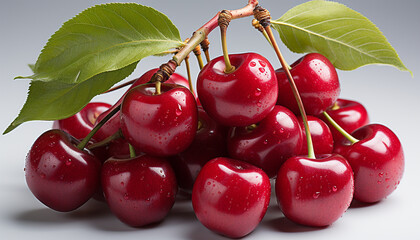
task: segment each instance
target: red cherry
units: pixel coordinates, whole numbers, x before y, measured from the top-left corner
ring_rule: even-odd
[[[81,150],[76,147],[78,141],[67,133],[63,131],[54,129],[56,130],[50,130],[41,135],[35,142],[27,155],[25,167],[27,185],[36,198],[49,207],[57,211],[65,212],[75,210],[92,197],[99,187],[100,171],[101,164],[97,158],[87,150]]]
[[[312,139],[315,154],[319,155],[324,154],[329,154],[333,152],[334,140],[330,129],[326,123],[320,119],[316,117],[312,116],[307,116],[308,123]],[[297,155],[307,155],[308,153],[306,134],[302,118],[299,115],[298,119],[300,126],[302,130],[303,138],[303,142],[300,154]]]
[[[289,219],[297,223],[305,225],[318,227],[330,225],[343,215],[351,203],[353,195],[354,183],[352,170],[349,164],[342,156],[335,154],[321,155],[318,159],[312,159],[305,157],[293,157],[287,160],[281,167],[277,177],[275,187],[278,204],[285,216]]]
[[[291,70],[290,70],[303,102],[307,114],[316,116],[320,114],[335,103],[340,93],[340,86],[337,73],[334,67],[328,59],[322,55],[317,53],[310,53],[301,58],[291,65]],[[300,115],[299,109],[285,73],[283,69],[276,70],[276,74],[278,81],[278,97],[277,104],[287,107],[289,109],[297,115]]]
[[[170,161],[176,174],[178,184],[181,190],[188,194],[191,194],[194,182],[198,174],[204,165],[210,160],[217,157],[227,156],[226,140],[227,136],[227,128],[220,125],[210,118],[201,106],[198,107],[198,117],[200,124],[200,126],[196,133],[194,140],[190,146],[184,151],[170,158]]]
[[[165,218],[174,204],[177,191],[176,177],[169,163],[163,159],[152,157],[147,155],[143,155],[130,159],[119,159],[111,158],[104,163],[102,170],[102,184],[105,198],[112,212],[123,222],[131,226],[138,227],[161,221]]]
[[[225,65],[223,56],[216,58],[211,61],[201,70],[197,80],[197,91],[201,104],[206,111],[214,120],[223,125],[230,126],[247,126],[258,122],[264,118],[273,108],[277,99],[277,82],[274,71],[270,63],[263,57],[254,53],[228,55],[232,64],[236,69],[231,73],[224,73]]]
[[[99,102],[91,102],[86,105],[81,111],[70,117],[65,119],[57,120],[53,122],[53,129],[60,129],[68,133],[77,139],[82,139],[88,135],[93,128],[97,118],[102,113],[108,110],[111,106],[110,104]]]
[[[368,113],[364,106],[358,102],[350,100],[338,99],[335,104],[332,108],[325,110],[335,122],[347,132],[350,133],[363,126],[369,124],[369,118]],[[323,115],[320,115],[321,120],[322,119],[329,125],[335,142],[338,142],[344,139],[344,136],[339,132],[327,121]]]
[[[269,178],[262,170],[250,164],[240,161],[228,158],[220,157],[209,161],[203,168],[199,174],[193,187],[192,200],[192,204],[196,215],[200,222],[209,229],[223,235],[232,238],[239,238],[248,234],[254,230],[265,215],[270,200],[271,188]]]
[[[353,132],[351,135],[360,140],[352,145],[347,139],[336,144],[334,151],[344,156],[349,162],[354,172],[355,182],[355,191],[354,196],[357,200],[370,203],[379,201],[390,195],[398,186],[403,175],[404,167],[404,156],[402,146],[397,136],[387,127],[379,124],[370,124],[362,127]]]
[[[121,129],[124,136],[130,144],[137,149],[141,149],[145,153],[155,156],[168,156],[177,154],[185,150],[193,141],[197,128],[197,107],[194,97],[187,88],[172,84],[163,83],[161,87],[161,94],[155,96],[155,84],[145,84],[132,89],[126,95],[122,103],[121,110]]]
[[[257,125],[255,129],[248,127],[235,127],[230,129],[228,140],[228,147],[229,155],[233,158],[245,161],[263,169],[269,177],[274,177],[277,173],[281,165],[290,157],[298,155],[301,151],[303,135],[297,119],[295,115],[291,111],[284,107],[280,106],[275,106],[273,110],[261,121]]]
[[[108,121],[102,126],[94,136],[95,140],[101,141],[117,132],[120,128],[120,115],[116,114]],[[145,73],[133,83],[130,87],[118,101],[108,110],[101,114],[98,118],[96,124],[100,121],[114,109],[122,103],[124,97],[127,93],[129,91],[133,88],[140,85],[147,83],[150,81],[154,73],[158,72],[158,68],[149,70]],[[173,73],[169,79],[164,83],[169,83],[178,84],[184,86],[188,88],[189,87],[188,80],[187,80],[179,74]]]

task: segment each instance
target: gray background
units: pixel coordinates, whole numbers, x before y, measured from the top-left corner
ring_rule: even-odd
[[[414,72],[415,77],[388,66],[366,66],[351,72],[338,71],[342,87],[341,98],[355,99],[363,103],[368,110],[372,121],[384,124],[396,132],[403,144],[406,158],[406,172],[400,187],[387,199],[377,204],[350,208],[341,219],[328,228],[316,229],[295,225],[284,219],[273,201],[265,218],[258,228],[245,239],[277,239],[285,237],[296,239],[353,239],[357,238],[386,239],[397,238],[412,239],[420,237],[417,226],[420,209],[418,202],[420,195],[418,173],[420,166],[418,157],[420,153],[418,145],[419,109],[420,98],[418,92],[420,85],[417,77],[419,73],[420,39],[419,27],[420,19],[420,1],[412,0],[397,1],[393,0],[340,1],[365,15],[379,27],[400,55],[406,66]],[[38,121],[23,124],[14,131],[0,138],[0,230],[2,239],[21,239],[26,236],[35,239],[109,239],[117,237],[121,239],[152,237],[163,239],[214,239],[223,238],[204,228],[195,218],[189,202],[184,201],[177,202],[169,217],[161,224],[143,229],[133,229],[121,223],[102,205],[92,202],[72,213],[63,214],[47,209],[34,198],[26,187],[23,169],[25,156],[35,139],[43,132],[51,127],[51,123]],[[18,75],[30,75],[27,63],[34,63],[40,51],[50,36],[67,20],[89,6],[110,1],[62,0],[12,1],[0,0],[0,102],[1,106],[0,131],[4,130],[17,115],[26,98],[28,81],[12,79]],[[227,1],[215,0],[203,1],[137,1],[142,4],[151,6],[168,15],[180,31],[182,38],[188,37],[219,10],[240,8],[246,4],[245,0]],[[259,33],[250,26],[250,18],[232,21],[228,34],[229,53],[258,52],[270,60],[276,69],[279,65],[274,53]],[[275,20],[290,8],[305,1],[286,1],[260,0],[261,4],[268,9]],[[151,68],[166,62],[168,58],[150,57],[141,62],[130,80]],[[219,56],[221,52],[219,34],[216,30],[210,35],[212,57]],[[103,96],[94,99],[113,103],[121,95],[122,90]],[[290,64],[301,55],[292,54],[282,45],[285,57]],[[191,61],[194,77],[198,72],[196,61]],[[185,75],[184,65],[177,71]]]

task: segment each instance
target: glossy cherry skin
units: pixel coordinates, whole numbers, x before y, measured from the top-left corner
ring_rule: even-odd
[[[98,131],[94,136],[94,140],[101,141],[108,137],[112,135],[120,129],[120,114],[117,113],[101,127]],[[101,120],[120,104],[121,104],[124,97],[127,93],[129,91],[133,88],[140,85],[147,83],[150,81],[154,73],[155,73],[159,70],[157,68],[149,70],[145,73],[133,83],[130,87],[118,101],[111,108],[100,115],[97,120],[97,124]],[[165,83],[179,84],[188,88],[189,86],[188,81],[182,76],[174,72],[169,79]]]
[[[120,159],[110,158],[103,165],[101,177],[104,194],[106,200],[112,212],[123,222],[131,226],[138,227],[144,226],[153,223],[162,221],[169,212],[174,204],[177,191],[176,177],[169,163],[163,159],[146,155],[142,155],[131,159]]]
[[[184,151],[170,158],[170,161],[176,174],[179,187],[184,193],[191,194],[194,182],[198,174],[204,165],[210,160],[217,157],[223,157],[227,156],[227,151],[226,142],[228,129],[212,120],[200,105],[198,108],[198,117],[200,124],[200,126],[191,145]]]
[[[47,206],[57,211],[66,212],[74,210],[81,206],[94,195],[99,186],[101,162],[87,150],[81,150],[76,147],[78,141],[67,133],[60,130],[54,129],[43,133],[35,142],[31,148],[27,156],[25,166],[25,174],[27,185],[36,198]]]
[[[320,114],[335,103],[340,93],[340,86],[337,73],[333,65],[327,58],[320,54],[316,53],[310,53],[301,58],[291,65],[291,73],[300,95],[307,114],[316,116]],[[285,73],[283,69],[276,70],[276,74],[278,81],[278,89],[279,87],[277,104],[284,106],[288,108],[297,115],[300,115],[299,109]]]
[[[355,101],[343,99],[338,99],[333,107],[326,110],[326,111],[335,122],[347,132],[350,133],[363,126],[369,124],[369,118],[368,113],[364,106],[360,103]],[[323,115],[320,115],[320,118],[324,120],[330,127],[333,138],[336,143],[344,139],[344,136],[340,133],[327,121]]]
[[[315,154],[329,154],[333,152],[334,142],[332,134],[329,127],[325,122],[318,118],[313,116],[307,116],[308,123],[311,136]],[[298,119],[301,129],[303,136],[303,142],[300,154],[297,155],[308,155],[308,150],[307,145],[306,134],[303,122],[303,120],[299,115]]]
[[[390,195],[398,186],[403,175],[404,167],[404,155],[402,146],[398,138],[390,129],[383,125],[377,124],[368,124],[358,129],[352,133],[352,136],[358,139],[358,142],[351,144],[348,140],[344,140],[335,145],[334,151],[344,156],[349,162],[354,172],[355,182],[355,189],[354,198],[360,201],[371,203],[379,201]]]
[[[256,128],[251,130],[249,127],[235,127],[230,129],[228,140],[228,150],[229,154],[232,158],[245,161],[263,169],[269,177],[274,177],[277,173],[280,167],[287,159],[300,153],[302,145],[303,137],[302,132],[296,117],[291,111],[284,107],[277,105],[264,119],[257,124]]]
[[[126,95],[122,103],[121,110],[121,129],[124,136],[131,145],[137,149],[141,149],[145,153],[155,156],[169,156],[177,154],[185,150],[192,142],[196,133],[198,120],[196,103],[193,95],[188,89],[179,85],[163,83],[161,87],[161,94],[155,96],[155,84],[145,84],[132,89]]]
[[[53,129],[60,129],[68,133],[77,139],[82,139],[87,136],[94,127],[96,120],[100,114],[108,110],[111,106],[110,104],[99,102],[91,102],[86,105],[82,110],[71,117],[59,120],[55,120],[53,123]]]
[[[252,232],[258,225],[264,216],[266,212],[270,199],[271,189],[269,178],[262,170],[250,164],[240,161],[228,158],[220,157],[209,161],[203,168],[199,174],[193,187],[192,200],[193,209],[198,219],[204,226],[213,231],[231,238],[240,238]]]
[[[284,215],[289,219],[299,224],[317,227],[327,226],[330,225],[343,215],[349,206],[352,200],[354,189],[354,180],[352,170],[348,162],[341,156],[337,154],[320,155],[317,159],[311,159],[301,156],[289,158],[280,169],[275,184],[275,188],[278,204]]]
[[[201,70],[197,79],[197,93],[200,101],[203,107],[210,116],[217,122],[226,126],[247,126],[258,122],[264,118],[273,108],[277,100],[277,80],[273,69],[270,63],[263,56],[253,53],[245,53],[243,54],[235,54],[229,55],[231,63],[236,69],[231,73],[225,74],[225,65],[223,56],[216,58],[211,61]]]

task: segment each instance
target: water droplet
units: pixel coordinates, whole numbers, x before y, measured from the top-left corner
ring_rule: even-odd
[[[259,63],[262,67],[266,67],[266,63],[264,61],[260,60],[259,59]]]
[[[150,201],[150,198],[147,198],[146,201]]]
[[[385,180],[387,183],[390,179],[391,178],[385,178]]]
[[[378,175],[379,177],[383,177],[384,175],[383,171],[382,173],[381,171]]]
[[[265,68],[261,68],[263,67],[259,68],[259,70],[262,74],[263,73],[265,72]]]
[[[250,66],[253,67],[257,66],[256,65],[256,64],[253,60],[251,63],[250,61]]]
[[[180,105],[178,103],[178,109],[177,107],[175,114],[176,112],[176,116],[180,116],[182,113],[182,109]]]
[[[255,91],[254,95],[256,96],[260,96],[261,94],[261,89],[259,88],[258,87]]]
[[[129,199],[128,194],[126,192],[124,195],[124,199],[127,200]]]
[[[313,194],[313,198],[316,199],[320,196],[320,192],[316,192]]]
[[[268,139],[264,140],[263,144],[265,145],[268,144]]]
[[[121,185],[124,186],[124,182],[122,180]]]
[[[333,186],[332,189],[333,192],[336,192],[337,191],[337,187],[335,186]]]
[[[383,182],[380,180],[378,180],[377,183],[380,184]]]
[[[262,103],[261,105],[261,102],[258,102],[257,105],[259,107],[261,107]]]
[[[70,166],[72,164],[72,160],[70,159],[68,159],[65,163],[66,166]]]
[[[207,182],[207,185],[211,185],[211,182]]]

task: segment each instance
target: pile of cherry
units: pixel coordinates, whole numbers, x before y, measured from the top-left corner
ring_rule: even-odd
[[[163,220],[174,204],[178,191],[191,196],[194,212],[201,223],[212,231],[234,238],[245,236],[255,229],[266,213],[271,193],[270,178],[275,178],[275,189],[278,205],[286,217],[297,223],[312,226],[324,226],[332,224],[347,210],[353,198],[368,203],[380,201],[393,192],[401,180],[404,168],[403,150],[399,140],[391,130],[381,124],[369,124],[368,114],[362,105],[354,101],[339,99],[340,87],[335,67],[321,54],[308,54],[291,65],[291,71],[307,113],[316,159],[309,157],[305,131],[298,107],[283,69],[275,70],[265,58],[255,53],[230,55],[231,63],[237,68],[231,73],[225,73],[223,57],[215,58],[202,69],[197,80],[197,98],[188,88],[188,80],[175,73],[161,87],[161,93],[157,95],[155,85],[148,82],[157,69],[151,70],[140,77],[114,106],[104,103],[89,103],[83,110],[72,117],[54,122],[54,129],[46,132],[37,139],[27,156],[25,169],[27,184],[35,197],[52,209],[65,212],[77,209],[92,197],[106,202],[113,213],[124,223],[137,227]],[[97,123],[119,105],[120,111],[108,120],[91,139],[87,147],[78,148],[79,140],[85,138]],[[324,111],[352,136],[346,138],[327,121]],[[105,140],[107,144],[88,147]]]

